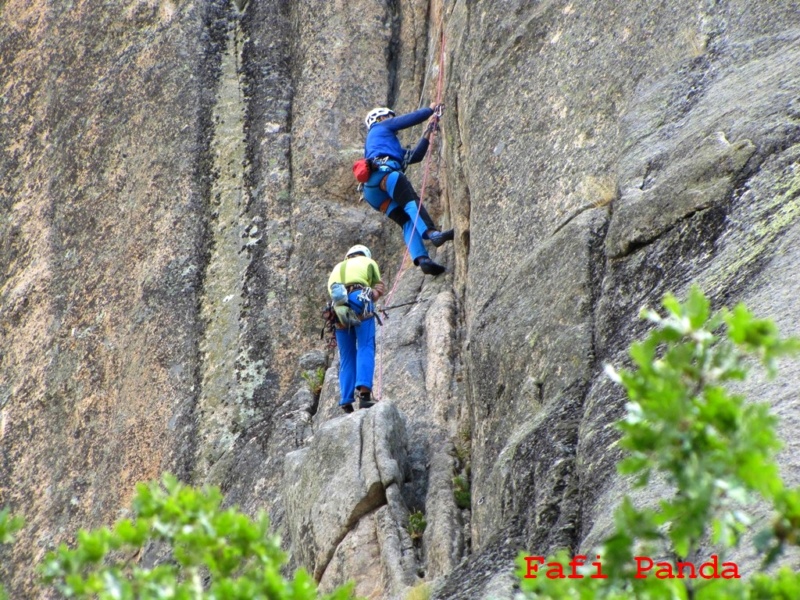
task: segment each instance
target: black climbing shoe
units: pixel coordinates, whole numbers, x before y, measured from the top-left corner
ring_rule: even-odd
[[[451,229],[443,232],[435,231],[430,231],[428,234],[428,238],[432,243],[435,247],[439,247],[448,241],[452,241],[454,238],[454,229]]]
[[[370,392],[363,392],[360,394],[359,405],[359,409],[371,408],[375,403],[371,398]]]
[[[437,276],[445,272],[445,267],[433,261],[428,257],[421,257],[417,260],[417,264],[423,272],[425,274],[430,275]]]
[[[345,413],[353,413],[354,411],[353,403],[349,403],[345,404],[341,404],[340,407],[342,408]]]

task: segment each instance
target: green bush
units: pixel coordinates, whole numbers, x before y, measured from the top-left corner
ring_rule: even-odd
[[[646,487],[654,471],[660,473],[675,492],[654,508],[638,509],[627,496],[615,514],[615,530],[585,561],[589,567],[578,566],[584,559],[563,552],[544,561],[520,555],[518,572],[525,598],[591,599],[608,598],[748,598],[800,598],[800,576],[785,568],[773,577],[760,572],[748,579],[706,579],[701,576],[669,579],[657,577],[655,569],[643,573],[635,557],[653,557],[662,575],[678,574],[677,562],[706,562],[697,558],[702,541],[709,538],[718,549],[720,570],[733,577],[733,563],[725,563],[725,550],[737,545],[752,523],[745,507],[758,497],[771,503],[777,515],[771,526],[755,536],[757,548],[764,554],[763,567],[771,565],[787,545],[797,545],[800,538],[800,490],[784,488],[774,456],[780,446],[775,433],[775,420],[764,403],[746,403],[743,397],[728,392],[726,384],[744,380],[753,358],[762,363],[770,377],[775,374],[777,357],[800,350],[798,339],[781,339],[772,321],[757,319],[742,305],[712,314],[708,299],[695,287],[684,304],[669,295],[663,300],[666,316],[647,310],[641,316],[653,323],[654,329],[645,340],[630,347],[633,370],[606,369],[610,378],[625,387],[629,400],[625,417],[616,424],[622,434],[619,445],[629,453],[618,466],[620,473],[634,477],[635,487]],[[559,568],[577,577],[556,580]],[[594,577],[600,568],[605,578]]]
[[[301,375],[302,379],[306,382],[309,388],[314,395],[320,395],[324,382],[325,371],[322,367],[318,367],[315,371],[304,371]]]
[[[455,502],[459,509],[471,509],[471,499],[470,486],[467,478],[463,475],[458,475],[452,479]]]
[[[416,542],[422,538],[427,525],[427,524],[423,511],[417,510],[409,515],[407,530],[413,542]]]
[[[139,484],[133,504],[133,518],[120,521],[112,529],[102,528],[91,532],[79,531],[74,550],[62,545],[46,557],[42,569],[44,582],[53,586],[66,597],[78,599],[153,600],[159,599],[258,600],[310,600],[319,598],[314,580],[301,568],[290,581],[280,574],[286,559],[279,546],[279,539],[268,532],[268,518],[262,514],[255,521],[235,509],[222,510],[222,494],[215,488],[198,490],[180,483],[173,476],[165,475],[161,483]],[[145,568],[129,558],[154,547],[165,554],[162,561],[152,568]],[[352,597],[352,584],[323,597],[330,600],[344,600]]]
[[[11,516],[9,509],[6,508],[0,511],[0,544],[5,544],[13,542],[14,538],[14,534],[22,528],[24,523],[22,518],[17,516]],[[7,596],[3,587],[0,583],[0,600],[5,600]]]

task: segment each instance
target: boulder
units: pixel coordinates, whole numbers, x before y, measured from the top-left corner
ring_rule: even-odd
[[[376,406],[328,421],[316,431],[306,447],[288,454],[284,461],[283,497],[286,509],[286,524],[291,537],[294,559],[327,587],[334,587],[353,577],[364,594],[370,596],[377,581],[385,582],[384,592],[396,592],[414,582],[416,565],[412,543],[406,530],[408,512],[400,492],[408,473],[407,440],[404,418],[394,405],[388,402],[379,402]]]

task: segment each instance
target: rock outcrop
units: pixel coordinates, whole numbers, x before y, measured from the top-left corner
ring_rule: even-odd
[[[291,537],[296,560],[308,569],[325,589],[341,585],[349,578],[355,578],[357,595],[376,598],[385,593],[396,594],[416,581],[416,559],[413,543],[408,531],[408,510],[402,496],[402,489],[408,478],[407,441],[404,419],[394,405],[382,401],[371,410],[359,410],[353,414],[328,421],[317,430],[305,448],[288,454],[285,458],[283,492],[287,515],[287,528]]]
[[[626,347],[644,332],[638,310],[697,282],[718,306],[741,301],[776,320],[785,334],[798,333],[800,200],[800,13],[794,0],[527,2],[312,0],[111,0],[103,3],[6,0],[0,4],[0,500],[28,523],[15,546],[0,548],[0,575],[14,598],[42,598],[33,567],[47,550],[85,528],[108,524],[124,509],[136,483],[170,470],[189,482],[219,484],[229,502],[251,512],[266,510],[294,558],[329,586],[353,576],[369,597],[400,597],[420,579],[429,583],[435,598],[511,598],[513,558],[522,549],[544,554],[564,546],[589,550],[602,537],[626,483],[616,476],[613,421],[624,408],[622,393],[603,376],[603,363],[624,363]],[[435,280],[402,263],[403,243],[397,226],[359,200],[349,166],[362,150],[364,113],[379,104],[407,112],[434,99],[441,88],[447,109],[432,154],[424,200],[438,223],[456,230],[456,241],[434,251],[449,272]],[[337,406],[336,356],[318,340],[328,271],[354,242],[369,245],[393,291],[379,336],[376,409],[343,418]],[[781,459],[788,481],[797,484],[798,365],[787,364],[777,382],[751,381],[743,392],[773,404],[787,445]],[[428,530],[411,544],[403,520],[424,511]],[[313,474],[327,454],[338,456],[321,479]],[[460,508],[454,497],[469,483],[470,508]],[[419,190],[423,167],[407,172]],[[742,550],[740,569],[746,572],[754,559]],[[422,131],[403,132],[409,145]]]

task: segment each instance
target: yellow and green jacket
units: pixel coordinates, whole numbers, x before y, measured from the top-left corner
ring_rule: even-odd
[[[328,282],[328,290],[330,294],[331,285],[335,283],[342,283],[346,285],[350,285],[359,284],[368,287],[372,287],[376,284],[381,281],[380,271],[377,263],[373,260],[362,255],[358,255],[347,259],[337,264],[331,272]]]

